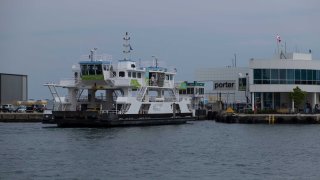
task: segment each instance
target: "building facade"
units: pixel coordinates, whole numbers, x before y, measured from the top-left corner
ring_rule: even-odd
[[[14,104],[18,101],[26,101],[28,98],[28,79],[27,75],[10,74],[0,73],[0,104]]]
[[[292,53],[285,54],[281,53],[279,56],[271,59],[251,59],[249,62],[250,73],[249,71],[250,81],[250,85],[249,90],[251,94],[252,104],[252,109],[269,109],[289,111],[294,111],[294,102],[289,97],[289,93],[293,91],[293,89],[297,87],[306,92],[306,96],[304,104],[309,104],[312,109],[319,103],[320,83],[320,61],[312,60],[312,54]]]
[[[215,103],[216,101],[220,101],[226,104],[232,105],[241,103],[244,104],[250,101],[250,95],[248,91],[247,80],[249,77],[249,67],[226,67],[224,68],[200,68],[195,71],[196,81],[206,82],[206,87],[205,98],[208,103]]]

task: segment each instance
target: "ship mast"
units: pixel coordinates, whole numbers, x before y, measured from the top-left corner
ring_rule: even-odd
[[[97,49],[98,48],[93,48],[95,49],[91,49],[90,52],[89,58],[91,61],[91,62],[95,60],[95,53]]]
[[[124,48],[124,52],[123,50],[124,55],[124,59],[125,61],[130,60],[130,52],[133,50],[130,44],[130,38],[128,34],[128,33],[127,31],[123,39],[124,41],[124,45],[123,43]]]

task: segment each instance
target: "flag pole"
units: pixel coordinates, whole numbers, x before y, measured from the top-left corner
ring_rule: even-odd
[[[279,35],[277,35],[276,38],[277,44],[277,48],[278,54],[281,60],[280,47],[281,39]]]

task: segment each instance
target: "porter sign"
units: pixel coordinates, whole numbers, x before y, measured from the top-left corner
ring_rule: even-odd
[[[235,83],[235,81],[233,80],[220,80],[218,81],[213,81],[213,90],[236,90]]]

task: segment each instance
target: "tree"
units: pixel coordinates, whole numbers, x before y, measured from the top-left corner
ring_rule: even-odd
[[[299,107],[304,100],[306,95],[306,92],[301,90],[298,86],[292,90],[294,91],[292,92],[290,92],[289,95],[290,99],[294,101],[294,107],[297,108]]]

